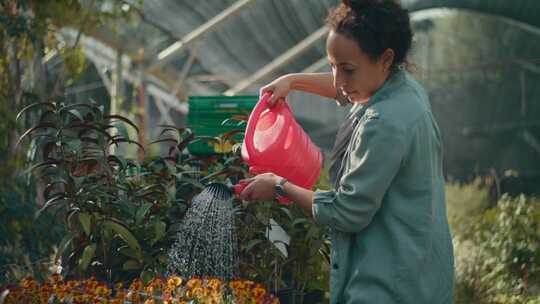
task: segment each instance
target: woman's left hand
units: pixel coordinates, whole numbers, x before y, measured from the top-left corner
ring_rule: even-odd
[[[275,185],[278,184],[281,179],[280,177],[272,173],[264,173],[248,179],[241,180],[240,183],[249,183],[246,187],[241,193],[239,197],[242,200],[251,202],[258,201],[262,201],[269,200],[275,198]]]

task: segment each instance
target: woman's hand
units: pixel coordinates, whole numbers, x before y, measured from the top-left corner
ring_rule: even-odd
[[[269,91],[272,92],[272,96],[269,98],[268,103],[271,107],[279,104],[286,101],[285,100],[292,88],[292,79],[287,74],[276,79],[267,85],[260,89],[260,96]]]
[[[239,197],[241,199],[248,202],[269,200],[275,198],[275,185],[277,185],[282,178],[272,173],[264,173],[248,179],[241,180],[240,183],[249,183],[246,187],[242,192]]]

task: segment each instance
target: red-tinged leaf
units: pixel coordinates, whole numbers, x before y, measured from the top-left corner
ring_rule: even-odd
[[[82,142],[86,142],[91,143],[97,145],[99,145],[99,140],[95,139],[96,138],[86,137],[79,137],[79,138]]]
[[[178,150],[181,152],[187,147],[189,143],[191,143],[195,138],[195,136],[192,132],[191,134],[181,141],[177,146]]]
[[[27,111],[33,108],[38,107],[48,107],[54,110],[56,110],[56,104],[51,102],[38,102],[29,105],[25,107],[20,111],[19,112],[16,117],[16,121],[18,121],[23,114]]]
[[[55,113],[55,112],[51,110],[46,110],[48,111],[43,112],[40,117],[39,120],[39,122],[46,122],[47,119],[49,115],[54,115]],[[54,116],[53,117],[54,119]]]
[[[101,112],[98,106],[92,104],[86,103],[75,103],[77,104],[72,104],[62,107],[59,111],[59,113],[66,112],[64,111],[69,111],[73,109],[82,108],[87,108],[95,112],[100,113],[102,113]]]
[[[208,142],[212,142],[216,143],[221,144],[221,140],[220,142],[219,138],[210,136],[195,136],[194,140],[191,142],[203,141],[203,142],[207,141]]]
[[[134,144],[137,145],[144,153],[145,151],[144,147],[138,142],[133,140],[132,140],[124,138],[119,138],[115,139],[112,139],[110,142],[110,144],[116,144],[114,145],[118,146],[118,143],[122,143],[123,142],[131,144]]]
[[[234,135],[239,134],[244,132],[244,130],[235,130],[225,133],[222,135],[221,136],[223,140],[227,140],[234,136]]]
[[[162,139],[159,139],[151,142],[147,145],[150,145],[163,142],[171,142],[175,144],[179,143],[178,142],[177,139],[171,138],[166,138]]]
[[[42,150],[43,152],[42,157],[43,155],[43,159],[48,159],[50,158],[49,155],[53,150],[56,146],[56,142],[52,141],[54,142],[48,142],[44,144]]]
[[[56,126],[56,124],[47,122],[46,123],[42,123],[29,129],[22,134],[16,144],[16,146],[19,146],[21,142],[25,139],[25,137],[34,132],[38,130],[47,129],[57,129]]]
[[[89,124],[76,124],[69,126],[72,128],[82,128],[87,129],[78,134],[83,134],[87,132],[85,131],[93,130],[98,132],[101,134],[105,135],[108,139],[108,140],[112,139],[112,136],[104,130],[97,127],[93,125]]]
[[[112,119],[120,120],[128,124],[133,127],[136,131],[138,133],[139,133],[139,129],[132,121],[127,118],[120,115],[107,115],[103,117],[106,119],[114,120]]]
[[[231,118],[232,120],[243,121],[247,122],[249,119],[249,115],[232,115]]]

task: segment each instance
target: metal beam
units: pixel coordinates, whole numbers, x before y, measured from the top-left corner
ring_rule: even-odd
[[[322,57],[317,61],[306,68],[301,72],[304,73],[315,73],[320,72],[323,68],[328,66],[328,58],[326,57]]]
[[[235,95],[243,91],[252,85],[263,79],[278,69],[289,63],[295,59],[305,51],[311,47],[328,33],[328,28],[325,26],[316,31],[293,47],[278,57],[255,73],[250,77],[242,81],[232,88],[226,91],[224,94],[230,96]]]
[[[152,64],[148,69],[152,71],[160,68],[175,56],[191,46],[195,42],[216,29],[226,21],[232,17],[238,15],[242,9],[246,8],[248,5],[252,4],[257,0],[239,0],[219,14],[214,17],[193,31],[188,34],[182,39],[176,42],[159,53],[157,57],[157,61]]]

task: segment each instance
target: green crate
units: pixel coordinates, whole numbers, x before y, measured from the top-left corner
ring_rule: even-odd
[[[245,129],[245,124],[238,126],[238,121],[231,121],[224,124],[225,121],[235,115],[249,115],[253,109],[258,100],[258,96],[191,96],[189,99],[189,110],[187,120],[187,126],[190,127],[196,136],[210,136],[214,137],[234,130]],[[221,147],[212,142],[204,141],[198,141],[188,145],[189,152],[196,155],[209,155],[231,151],[229,146]],[[243,136],[237,135],[232,138],[238,140],[243,140]]]

